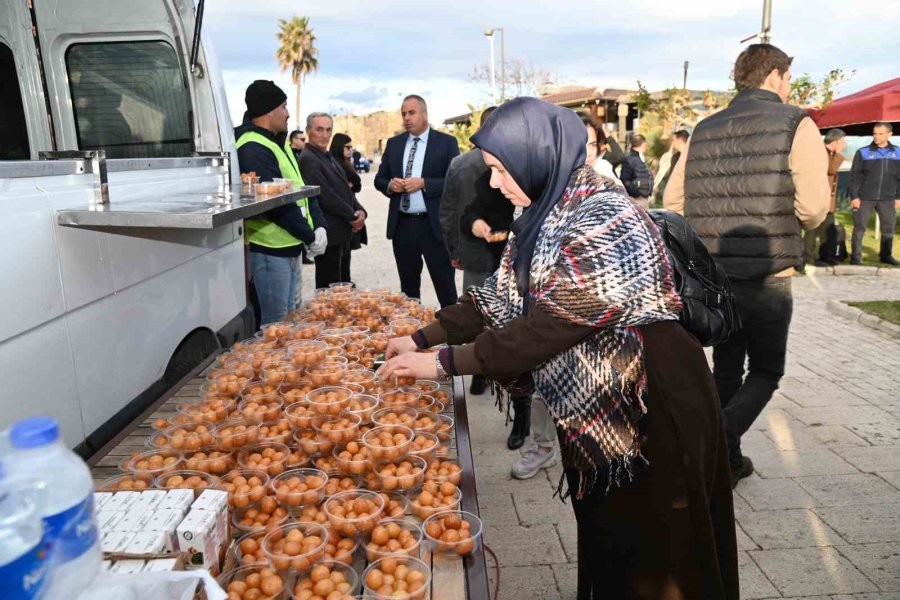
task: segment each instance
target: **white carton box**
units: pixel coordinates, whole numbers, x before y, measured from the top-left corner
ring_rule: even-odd
[[[95,492],[93,495],[94,499],[95,509],[99,511],[108,500],[112,498],[113,494],[112,492]]]
[[[140,573],[143,569],[146,561],[137,559],[127,559],[125,560],[120,560],[114,563],[110,570],[112,572],[121,574]]]
[[[124,553],[141,555],[148,554],[158,554],[164,552],[166,548],[166,538],[165,533],[161,532],[146,531],[144,532],[136,533],[124,551]]]
[[[113,510],[106,510],[102,509],[96,512],[97,526],[100,532],[113,531],[112,525],[121,518],[125,511],[121,512]]]
[[[164,509],[153,512],[151,517],[144,530],[160,532],[165,535],[167,551],[175,551],[178,547],[176,532],[178,525],[183,521],[184,517],[180,510],[168,509]]]
[[[151,572],[170,572],[178,569],[179,558],[164,558],[162,559],[154,559],[148,560],[142,572],[146,573]]]
[[[182,514],[186,514],[194,500],[194,491],[187,489],[174,489],[169,491],[157,506],[157,509],[169,509],[180,510]]]
[[[123,523],[123,522],[129,514],[128,511],[117,511],[105,522],[104,530],[110,532],[131,532],[132,523],[127,521]]]
[[[130,509],[123,512],[123,516],[119,519],[111,530],[116,531],[126,531],[137,532],[141,531],[141,525],[144,521],[146,512],[142,510]]]
[[[130,542],[134,535],[132,532],[120,532],[114,531],[106,534],[101,541],[101,550],[105,553],[118,553],[123,552]]]
[[[202,492],[192,504],[191,510],[202,510],[216,514],[216,533],[218,537],[218,544],[224,544],[229,540],[228,521],[228,493],[224,491],[207,489]]]
[[[105,510],[125,510],[139,497],[139,492],[133,491],[121,491],[115,493],[112,497],[108,499],[104,506]]]
[[[214,575],[218,575],[219,568],[216,523],[216,515],[212,512],[200,510],[192,510],[178,526],[176,531],[178,538],[178,549],[186,555],[186,569],[206,568]]]
[[[164,499],[167,494],[166,490],[147,490],[141,492],[137,499],[132,503],[129,509],[144,511],[152,510],[157,507],[160,502]]]

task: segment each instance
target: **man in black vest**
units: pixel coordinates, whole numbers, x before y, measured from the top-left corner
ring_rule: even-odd
[[[791,277],[803,264],[802,228],[813,229],[823,221],[829,209],[830,188],[827,179],[827,157],[815,124],[802,109],[785,104],[789,95],[792,58],[770,44],[753,44],[740,54],[734,66],[734,78],[738,93],[727,108],[699,122],[663,193],[665,208],[683,213],[731,280],[744,328],[713,350],[714,372],[728,439],[733,485],[753,472],[752,462],[740,452],[740,439],[768,403],[784,373],[788,331],[792,313]]]

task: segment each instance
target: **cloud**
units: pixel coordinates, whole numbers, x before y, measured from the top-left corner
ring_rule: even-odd
[[[504,27],[506,57],[517,58],[556,75],[558,82],[610,87],[634,88],[638,78],[651,90],[681,84],[684,60],[690,61],[688,86],[699,89],[729,89],[732,63],[744,46],[739,41],[759,29],[762,3],[757,0],[683,0],[632,0],[625,10],[597,12],[578,0],[493,0],[487,13],[482,0],[455,0],[449,4],[416,0],[333,0],[299,4],[294,0],[269,0],[255,3],[221,0],[207,7],[204,26],[215,44],[229,83],[229,103],[241,107],[247,82],[263,77],[281,81],[287,91],[294,88],[286,74],[279,74],[275,58],[277,20],[297,14],[308,16],[317,37],[320,70],[308,77],[303,87],[303,106],[315,110],[353,111],[396,108],[401,94],[428,92],[431,119],[434,123],[467,110],[467,103],[486,101],[485,95],[465,80],[474,65],[488,63],[490,50],[484,34],[485,27]],[[896,75],[897,44],[872,30],[876,22],[880,33],[900,29],[900,11],[886,10],[886,3],[848,3],[844,0],[820,0],[813,11],[808,1],[784,0],[773,4],[773,41],[795,57],[793,71],[819,79],[832,68],[857,69],[858,74],[838,91],[845,95]]]
[[[370,86],[358,91],[346,91],[329,96],[330,99],[368,108],[376,106],[379,101],[388,94],[388,89],[385,87]]]

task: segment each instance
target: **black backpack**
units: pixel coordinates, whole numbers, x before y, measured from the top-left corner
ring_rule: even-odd
[[[848,256],[846,241],[847,236],[845,227],[839,223],[834,223],[826,228],[825,237],[819,248],[819,258],[824,262],[831,264],[837,264],[844,261]]]
[[[679,318],[682,325],[699,340],[703,346],[713,346],[725,341],[742,327],[727,275],[712,258],[700,239],[681,215],[666,210],[651,210],[650,214],[660,231],[673,268],[676,290],[681,297],[683,305]]]

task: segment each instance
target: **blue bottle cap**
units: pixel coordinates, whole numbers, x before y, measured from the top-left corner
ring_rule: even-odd
[[[22,449],[33,448],[53,443],[59,439],[59,425],[57,420],[51,417],[35,417],[21,420],[13,424],[10,430],[10,439],[13,447]]]

